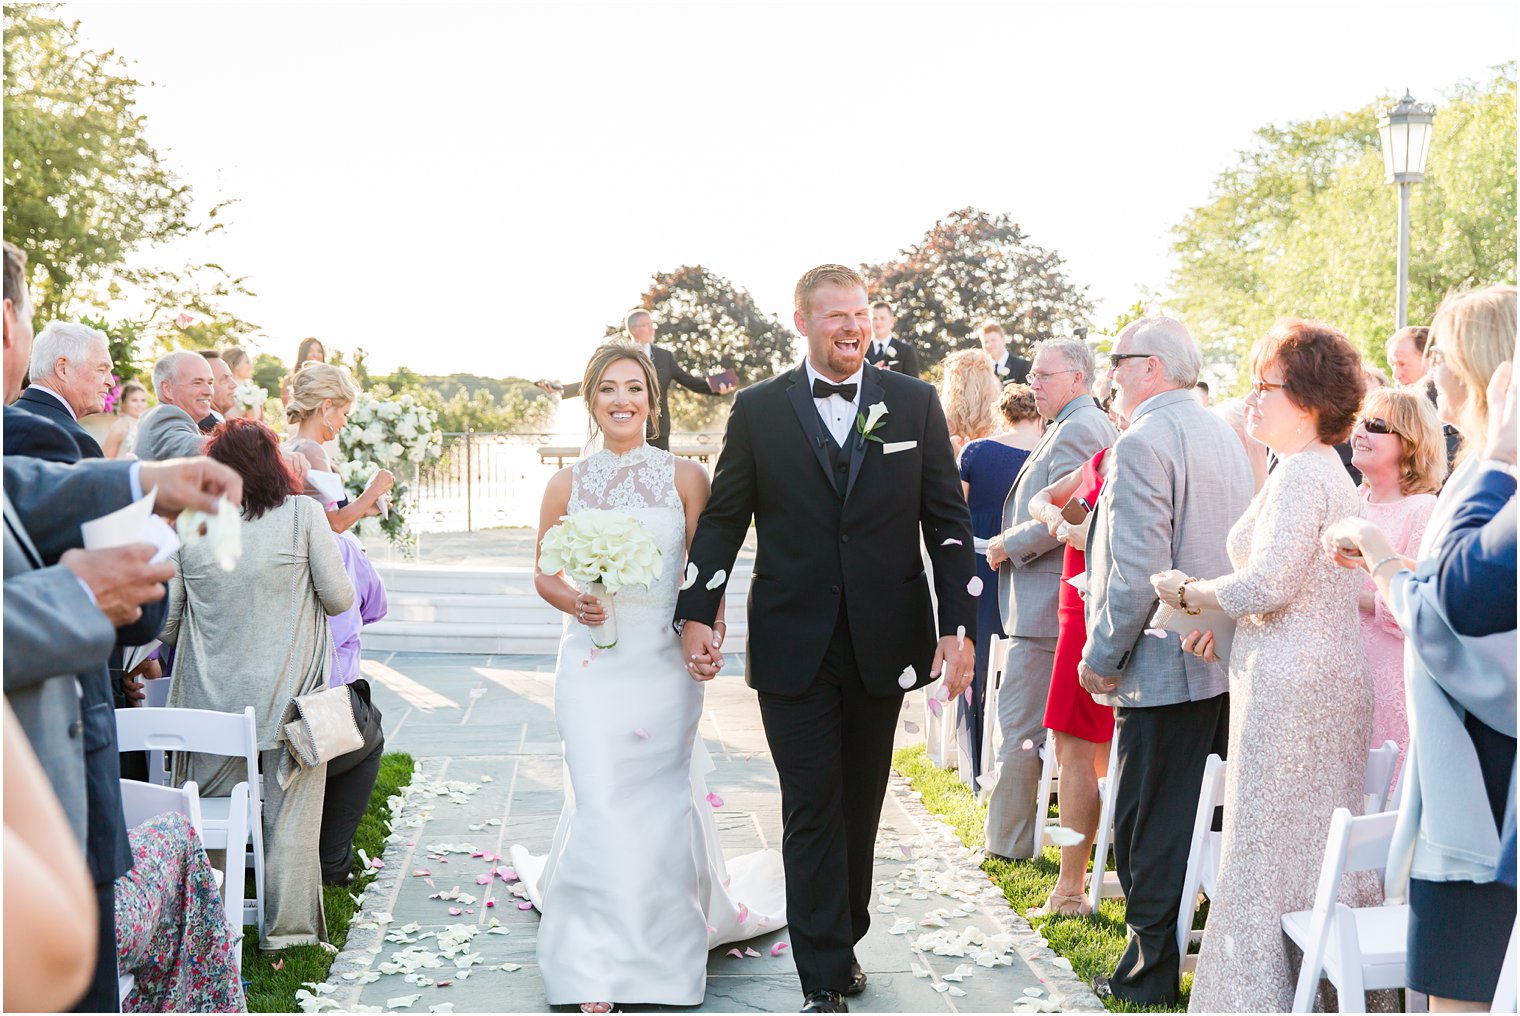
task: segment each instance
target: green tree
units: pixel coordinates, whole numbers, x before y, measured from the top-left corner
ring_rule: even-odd
[[[965,208],[950,213],[927,232],[921,242],[902,251],[899,260],[861,267],[870,284],[870,296],[893,303],[897,319],[896,334],[915,343],[927,368],[953,350],[976,345],[979,324],[990,318],[1002,323],[1014,348],[1027,355],[1031,343],[1053,334],[1068,334],[1077,327],[1086,326],[1093,309],[1084,287],[1077,287],[1065,276],[1063,259],[1056,253],[1033,244],[1008,214],[992,215],[974,208]]]
[[[265,353],[259,353],[254,357],[252,378],[255,383],[266,390],[273,397],[279,394],[281,382],[289,370],[279,357]]]
[[[656,343],[673,351],[678,362],[694,374],[709,375],[729,368],[737,374],[741,386],[764,379],[785,368],[796,354],[795,336],[773,316],[760,310],[750,293],[699,264],[656,274],[646,292],[632,305],[651,311],[657,323]],[[675,385],[669,396],[673,429],[689,431],[712,429],[725,419],[733,398],[700,395]],[[607,326],[608,337],[623,334],[622,321]]]
[[[1385,182],[1376,129],[1376,108],[1388,100],[1355,111],[1258,130],[1258,144],[1217,177],[1209,202],[1191,211],[1172,231],[1177,264],[1171,303],[1203,345],[1210,368],[1237,369],[1250,345],[1281,314],[1323,319],[1340,328],[1376,362],[1385,362],[1384,345],[1395,326],[1397,192]],[[1453,90],[1437,113],[1425,181],[1413,188],[1411,216],[1410,322],[1428,321],[1443,296],[1454,290],[1515,279],[1516,241],[1516,79],[1512,63],[1484,84],[1464,84]]]

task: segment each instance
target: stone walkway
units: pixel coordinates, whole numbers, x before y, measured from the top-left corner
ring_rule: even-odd
[[[420,769],[395,823],[382,868],[364,890],[363,906],[320,1000],[348,1011],[382,1008],[414,1012],[550,1012],[535,965],[536,911],[520,908],[506,860],[495,860],[516,842],[546,853],[561,806],[562,770],[552,708],[552,657],[482,656],[368,653],[363,665],[384,716],[388,748],[412,753]],[[857,951],[871,983],[850,1007],[863,1012],[1101,1011],[1101,1005],[1010,909],[951,831],[926,814],[903,780],[895,778],[883,813],[872,929]],[[701,730],[717,768],[710,786],[725,802],[715,817],[728,855],[780,845],[779,791],[752,692],[738,678],[711,683]],[[771,946],[789,941],[785,929],[740,944],[740,959],[716,949],[709,958],[707,1000],[691,1011],[796,1011],[802,999],[789,951],[771,956]],[[660,1007],[628,1006],[629,1011],[661,1011]]]

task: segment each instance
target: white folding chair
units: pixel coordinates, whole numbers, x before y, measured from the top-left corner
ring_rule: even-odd
[[[1224,803],[1226,764],[1216,753],[1207,757],[1200,791],[1179,908],[1176,935],[1182,973],[1196,968],[1197,955],[1189,952],[1189,944],[1201,941],[1203,931],[1192,928],[1198,904],[1198,894],[1200,890],[1211,900],[1215,896],[1223,834],[1212,829],[1214,811]]]
[[[998,705],[1001,685],[1006,670],[1009,641],[1006,637],[992,636],[990,640],[983,703],[983,726],[980,759],[980,772],[984,778],[977,788],[976,795],[979,801],[985,802],[990,796],[997,774],[999,753],[1003,738],[998,716]]]
[[[1332,817],[1323,863],[1312,909],[1283,915],[1282,930],[1304,952],[1292,1010],[1297,1013],[1312,1012],[1321,975],[1329,979],[1338,992],[1341,1012],[1365,1011],[1365,991],[1403,988],[1406,983],[1406,944],[1409,910],[1407,904],[1353,908],[1339,902],[1341,881],[1344,873],[1385,868],[1397,812],[1384,812],[1355,818],[1347,808],[1337,808]]]
[[[1519,923],[1512,930],[1507,949],[1490,1009],[1493,1013],[1513,1013],[1517,1011],[1517,986],[1516,982],[1517,970],[1517,930],[1520,930]]]
[[[1373,814],[1386,810],[1390,799],[1390,786],[1398,761],[1398,747],[1395,741],[1388,739],[1378,748],[1369,750],[1364,784],[1365,814]]]
[[[1108,872],[1107,859],[1112,839],[1116,797],[1117,733],[1111,739],[1106,775],[1097,781],[1101,805],[1099,823],[1094,840],[1094,851],[1088,896],[1091,912],[1096,913],[1101,899],[1124,896],[1116,872]]]
[[[120,782],[124,818],[129,829],[138,825],[160,814],[175,812],[185,815],[190,826],[199,832],[202,820],[197,784],[193,781],[187,781],[181,788],[172,788],[122,778]]]
[[[206,849],[222,849],[222,843],[240,822],[244,830],[243,840],[226,848],[246,866],[242,845],[252,841],[255,882],[255,900],[243,904],[241,918],[233,924],[236,930],[249,923],[257,924],[262,934],[265,916],[265,866],[262,827],[262,788],[258,768],[258,743],[252,706],[239,713],[173,708],[148,709],[136,708],[116,710],[119,751],[190,752],[244,759],[247,789],[238,808],[242,817],[234,819],[235,797],[201,797],[202,822],[200,831]],[[229,863],[228,870],[244,868]],[[242,896],[241,881],[236,893]]]
[[[1045,738],[1038,751],[1041,762],[1041,773],[1037,789],[1036,808],[1036,829],[1031,859],[1040,859],[1044,845],[1049,841],[1049,829],[1060,824],[1059,819],[1049,820],[1048,815],[1051,797],[1056,790],[1058,777],[1054,732],[1047,729]]]

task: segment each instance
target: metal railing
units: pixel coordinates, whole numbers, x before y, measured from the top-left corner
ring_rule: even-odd
[[[473,531],[478,528],[536,525],[544,487],[557,469],[579,457],[582,445],[563,435],[538,432],[465,432],[443,432],[443,452],[437,461],[418,470],[414,486],[407,496],[412,505],[411,526],[417,532]],[[674,434],[672,451],[710,463],[720,447],[722,435],[717,433]]]

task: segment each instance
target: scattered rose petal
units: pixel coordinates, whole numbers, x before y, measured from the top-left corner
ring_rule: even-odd
[[[495,906],[495,902],[494,898],[487,897],[484,902],[484,907],[491,908]]]
[[[964,625],[961,625],[957,627],[956,636],[957,642],[964,640],[966,636],[966,629]]]
[[[935,717],[941,717],[943,713],[943,706],[937,697],[930,696],[926,701],[928,709]]]
[[[1034,743],[1032,739],[1026,739],[1021,743],[1021,749],[1026,751],[1030,750],[1034,747]]]
[[[451,916],[461,916],[463,912],[462,908],[458,907],[448,907],[448,914]]]
[[[415,877],[421,877],[426,878],[432,874],[429,869],[417,869],[411,874]]]
[[[717,930],[715,927],[710,924],[706,924],[706,929],[709,935],[716,934]]]
[[[1072,971],[1072,961],[1065,957],[1057,956],[1052,961],[1056,966],[1068,971]]]
[[[973,576],[967,585],[967,590],[969,594],[975,597],[980,596],[983,590],[983,580],[978,576]]]
[[[1164,629],[1150,628],[1144,629],[1144,634],[1155,638],[1164,640],[1167,636],[1168,632]]]
[[[528,910],[533,909],[533,903],[525,901],[518,904],[518,910]]]
[[[752,958],[756,958],[761,955],[751,947],[746,947],[744,950],[744,956]]]
[[[694,585],[698,577],[699,571],[698,566],[693,562],[688,562],[686,567],[684,579],[678,588],[683,591]]]
[[[777,957],[785,950],[789,948],[789,943],[785,942],[777,942],[770,948],[770,955],[773,957]]]
[[[445,987],[452,985],[453,981],[451,980],[440,980],[435,982],[435,986],[440,988]]]
[[[920,725],[911,720],[904,720],[903,725],[905,732],[909,734],[916,734],[920,732]]]
[[[948,994],[953,997],[965,997],[967,993],[963,990],[954,986],[948,987]]]
[[[589,667],[590,659],[585,659],[587,660],[583,660],[581,664],[583,668]]]
[[[954,538],[948,538],[941,542],[941,546],[948,546],[952,545],[963,546],[963,542],[961,540]]]
[[[1076,846],[1082,843],[1085,838],[1081,833],[1066,827],[1054,827],[1046,829],[1046,834],[1050,841],[1057,846],[1062,847]]]
[[[749,909],[742,901],[737,904],[738,910],[738,919],[740,924],[747,923],[749,916]]]
[[[272,969],[277,971],[283,969],[285,964],[284,958],[282,956],[278,961],[270,964]]]
[[[644,728],[635,728],[632,732],[636,737],[642,740],[646,740],[650,739],[650,734]]]
[[[593,660],[597,659],[603,650],[600,648],[593,645],[589,651],[589,659]]]
[[[483,885],[487,885],[491,883],[492,879],[492,875],[488,873],[475,877],[476,884]]]
[[[910,689],[917,683],[917,677],[915,669],[911,666],[908,666],[899,677],[898,682],[903,689]]]
[[[912,859],[914,852],[912,844],[900,843],[899,845],[899,849],[904,858]]]
[[[710,792],[706,795],[706,799],[710,806],[716,809],[721,808],[725,805],[722,798],[714,792]]]
[[[727,578],[727,574],[725,570],[719,569],[708,581],[705,586],[707,590],[713,590],[717,589],[723,585]]]
[[[742,959],[743,955],[738,948],[727,950],[726,956],[737,959]]]
[[[518,876],[514,869],[503,867],[498,867],[494,869],[493,873],[508,882],[518,881]]]
[[[485,856],[483,851],[475,850],[477,851],[472,851],[470,856],[473,858],[480,858]]]
[[[1028,987],[1022,990],[1024,995],[1031,998],[1039,998],[1044,995],[1044,991],[1040,989],[1032,987]]]
[[[978,787],[985,789],[991,786],[997,777],[994,773],[984,773],[976,777],[976,783]]]

